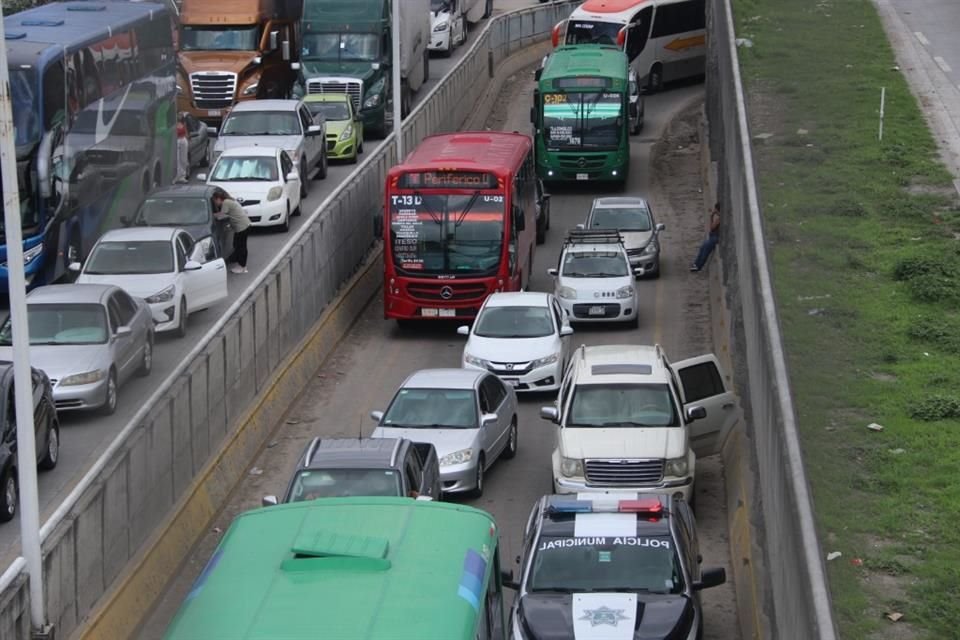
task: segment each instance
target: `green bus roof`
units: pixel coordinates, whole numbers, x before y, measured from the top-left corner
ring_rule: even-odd
[[[498,533],[491,515],[464,505],[399,498],[332,498],[267,507],[242,514],[234,521],[186,598],[164,637],[168,640],[209,640],[390,639],[441,640],[473,637],[486,590],[494,552]]]
[[[591,76],[606,77],[626,83],[628,79],[628,60],[626,54],[618,48],[610,46],[586,45],[570,45],[557,48],[548,57],[540,78],[541,87],[552,88],[552,81],[559,78],[567,78],[579,76]]]

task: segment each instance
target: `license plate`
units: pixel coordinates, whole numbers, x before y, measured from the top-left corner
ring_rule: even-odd
[[[604,315],[604,308],[601,306],[593,306],[589,308],[588,314],[592,316],[600,316]]]
[[[210,117],[219,117],[221,114],[220,110],[208,110],[206,114]]]
[[[513,387],[517,387],[519,385],[519,381],[516,379],[504,379],[504,381],[508,384]]]
[[[456,314],[454,309],[439,309],[439,317],[454,317]]]
[[[421,315],[425,317],[437,317],[439,314],[439,309],[433,308],[421,308]]]
[[[577,173],[576,175],[576,179],[579,180],[588,180],[589,178],[589,174],[587,173]]]

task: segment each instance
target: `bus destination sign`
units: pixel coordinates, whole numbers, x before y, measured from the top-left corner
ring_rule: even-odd
[[[398,185],[402,188],[413,189],[440,189],[444,188],[463,189],[497,189],[498,183],[495,175],[483,172],[459,171],[426,171],[424,172],[409,172],[402,175]]]
[[[553,84],[555,89],[602,89],[609,88],[612,83],[611,78],[586,76],[571,76],[573,77],[558,78],[554,79]]]

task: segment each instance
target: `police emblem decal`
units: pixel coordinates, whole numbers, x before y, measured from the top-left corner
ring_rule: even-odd
[[[619,622],[629,618],[623,614],[624,609],[612,609],[605,606],[602,606],[596,609],[588,609],[584,610],[584,616],[578,619],[590,622],[591,627],[602,625],[618,626]]]

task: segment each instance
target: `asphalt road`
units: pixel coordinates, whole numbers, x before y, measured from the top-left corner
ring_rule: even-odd
[[[249,241],[250,256],[247,274],[230,274],[228,279],[229,297],[218,305],[190,316],[187,336],[182,340],[158,335],[154,357],[153,373],[147,378],[134,378],[121,389],[116,413],[108,418],[90,414],[67,412],[61,415],[61,457],[56,469],[38,474],[40,497],[41,523],[45,521],[139,408],[142,400],[150,396],[156,388],[215,323],[220,316],[258,275],[289,238],[289,234],[261,231],[252,235]],[[291,234],[324,199],[333,190],[354,170],[355,166],[347,164],[331,165],[326,180],[312,180],[310,194],[303,206],[304,216],[292,219]],[[469,37],[466,45],[457,48],[450,58],[431,57],[430,78],[413,99],[415,104],[435,86],[473,42]],[[19,517],[0,526],[0,567],[6,567],[19,553]],[[534,4],[529,0],[497,0],[494,15]],[[380,141],[367,141],[364,152],[371,153]],[[483,23],[472,28],[474,32],[482,28]]]
[[[956,27],[960,22],[960,4],[953,0],[931,0],[921,3],[910,0],[889,0],[917,41],[924,49],[934,62],[947,76],[954,85],[960,87],[960,40],[956,36]]]
[[[369,436],[374,426],[368,411],[384,408],[397,387],[410,372],[425,367],[458,367],[464,339],[456,334],[454,325],[433,325],[401,331],[394,322],[384,321],[381,298],[375,296],[352,330],[292,407],[268,446],[264,448],[207,535],[200,542],[140,632],[140,639],[159,638],[235,515],[258,505],[263,494],[282,494],[299,454],[312,436]],[[572,344],[661,343],[671,358],[679,359],[710,350],[709,305],[704,273],[692,274],[687,268],[704,226],[703,196],[699,192],[699,155],[687,142],[661,145],[674,175],[655,182],[650,148],[673,116],[703,100],[703,86],[689,86],[648,98],[646,128],[631,144],[632,162],[628,193],[648,195],[661,222],[665,222],[663,276],[638,283],[641,296],[646,298],[638,328],[576,328]],[[501,528],[503,568],[511,568],[519,552],[523,527],[534,500],[551,490],[550,452],[552,447],[551,425],[539,418],[539,406],[550,403],[552,396],[521,397],[519,447],[517,458],[497,462],[487,474],[484,497],[469,502],[494,514]],[[704,566],[729,566],[722,464],[717,456],[698,461],[696,484],[699,531]],[[552,281],[545,269],[555,265],[565,230],[582,221],[593,197],[603,194],[579,188],[575,191],[552,190],[552,227],[545,245],[537,247],[531,289],[552,290]],[[533,84],[529,69],[509,79],[487,126],[492,129],[528,131],[527,117]],[[707,640],[737,640],[739,636],[732,584],[703,592]]]

